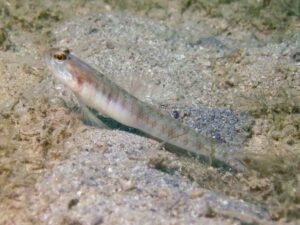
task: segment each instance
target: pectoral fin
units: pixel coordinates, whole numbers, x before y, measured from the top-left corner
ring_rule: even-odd
[[[97,116],[97,113],[94,112],[86,106],[84,105],[85,106],[81,106],[80,111],[82,121],[87,125],[92,126],[98,127],[101,128],[109,129],[109,127],[102,122]]]

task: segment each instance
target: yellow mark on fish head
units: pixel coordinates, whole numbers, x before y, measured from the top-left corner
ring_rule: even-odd
[[[52,57],[55,59],[62,61],[67,59],[69,54],[70,54],[70,50],[67,48],[61,48],[57,49],[57,50],[53,52]]]

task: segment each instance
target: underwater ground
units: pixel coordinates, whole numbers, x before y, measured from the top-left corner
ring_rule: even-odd
[[[182,0],[172,1],[156,0],[50,1],[0,1],[0,224],[205,224],[300,224],[300,2],[296,0],[248,0],[244,1],[224,0]],[[77,113],[78,103],[67,88],[58,83],[46,67],[43,58],[43,53],[53,46],[67,46],[78,56],[99,70],[140,99],[167,113],[206,136],[228,144],[230,148],[226,156],[239,162],[244,170],[235,172],[166,151],[159,142],[139,135],[118,129],[101,129],[86,125]],[[225,154],[228,149],[222,149],[220,153]]]

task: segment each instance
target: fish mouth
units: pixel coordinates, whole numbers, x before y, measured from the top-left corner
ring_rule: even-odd
[[[52,69],[51,60],[51,50],[49,50],[43,53],[43,60],[49,69]]]
[[[43,56],[44,60],[49,61],[51,61],[53,58],[53,54],[57,51],[58,51],[59,48],[53,48],[46,50],[45,52],[44,50]]]

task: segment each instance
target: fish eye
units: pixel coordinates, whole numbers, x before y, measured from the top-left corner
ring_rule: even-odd
[[[53,53],[53,58],[58,60],[61,61],[65,60],[67,59],[69,54],[70,54],[70,50],[67,48],[59,48],[61,49],[57,49],[57,51]]]
[[[65,53],[63,52],[57,52],[59,53],[55,53],[53,54],[53,58],[54,58],[61,61],[64,60],[66,60],[67,57]]]

